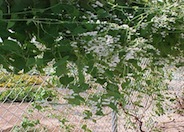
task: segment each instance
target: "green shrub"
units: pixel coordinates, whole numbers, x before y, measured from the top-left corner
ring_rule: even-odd
[[[25,86],[40,85],[44,82],[43,81],[40,77],[39,79],[39,76],[35,76],[31,75],[33,76],[26,74],[14,75],[6,73],[0,73],[0,87],[12,88],[16,86],[16,87],[18,86],[20,87]]]
[[[23,87],[25,88],[19,87],[15,87],[17,88],[9,89],[0,93],[0,101],[9,102],[27,102],[40,101],[44,100],[51,101],[57,97],[55,96],[57,96],[55,91],[47,88],[43,88],[27,87]]]

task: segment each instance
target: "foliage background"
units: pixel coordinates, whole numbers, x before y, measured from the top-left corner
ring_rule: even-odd
[[[184,48],[183,20],[184,16],[184,5],[182,0],[176,1],[169,0],[163,1],[145,1],[133,0],[129,1],[113,0],[89,0],[85,1],[79,0],[47,0],[43,1],[39,0],[32,0],[28,1],[20,0],[0,0],[0,36],[1,40],[0,45],[0,62],[6,70],[16,73],[22,71],[26,73],[34,68],[44,74],[43,68],[51,64],[54,68],[53,75],[57,75],[60,86],[68,88],[72,90],[71,95],[67,98],[69,103],[76,105],[84,104],[95,108],[92,114],[103,115],[102,110],[103,106],[107,106],[118,112],[120,109],[129,115],[126,111],[131,112],[126,106],[130,104],[136,105],[139,110],[141,103],[142,98],[133,102],[130,98],[134,92],[142,95],[149,95],[156,101],[155,105],[159,108],[155,111],[158,115],[165,113],[162,105],[163,95],[163,91],[167,89],[166,85],[163,80],[171,78],[164,72],[163,67],[170,64],[178,66],[184,66],[182,61]],[[88,90],[97,91],[88,98],[80,94]]]

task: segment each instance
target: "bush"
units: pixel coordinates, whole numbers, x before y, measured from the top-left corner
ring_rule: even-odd
[[[26,86],[39,85],[43,83],[43,82],[44,81],[37,76],[33,76],[25,74],[15,75],[10,74],[0,73],[1,78],[0,81],[0,87],[4,87],[8,88],[20,86],[20,87],[22,86]]]
[[[23,87],[25,88],[20,87],[16,87],[16,88],[6,90],[0,93],[0,101],[7,102],[27,102],[40,101],[44,100],[51,101],[56,98],[57,95],[55,91],[47,88],[43,88],[27,87]]]

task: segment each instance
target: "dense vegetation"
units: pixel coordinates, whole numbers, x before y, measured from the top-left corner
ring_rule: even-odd
[[[131,103],[139,107],[145,107],[140,104],[142,97],[133,102],[129,102],[133,92],[137,92],[142,94],[151,96],[156,102],[157,109],[156,113],[163,114],[162,103],[162,91],[167,88],[163,82],[165,73],[162,68],[166,65],[171,63],[180,66],[184,64],[180,60],[184,53],[184,4],[182,0],[166,0],[160,1],[154,0],[150,1],[142,0],[84,0],[31,0],[27,1],[23,0],[2,0],[0,3],[0,36],[1,40],[0,45],[0,62],[6,70],[16,73],[22,70],[26,73],[33,68],[35,68],[42,73],[44,68],[51,63],[55,69],[55,75],[58,76],[61,85],[73,90],[74,91],[68,99],[70,103],[78,105],[85,104],[95,107],[95,114],[102,115],[102,106],[108,106],[117,111],[122,108],[126,114],[128,110],[125,106]],[[79,93],[92,89],[99,91],[87,99]]]
[[[37,76],[33,76],[25,74],[16,75],[5,73],[0,73],[0,89],[1,87],[0,96],[0,101],[3,102],[24,102],[43,101],[53,101],[57,96],[56,91],[53,89],[48,88],[50,87],[47,82]]]

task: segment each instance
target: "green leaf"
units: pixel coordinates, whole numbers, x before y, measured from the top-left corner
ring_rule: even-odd
[[[0,7],[3,3],[3,0],[0,0]]]
[[[97,78],[97,81],[96,82],[102,85],[106,82],[108,81],[105,79]]]
[[[161,102],[157,102],[156,105],[156,109],[157,107],[156,112],[158,115],[163,115],[165,113],[162,105]]]
[[[2,43],[5,45],[1,46],[4,50],[11,51],[12,52],[13,50],[13,52],[18,54],[19,53],[20,53],[22,49],[21,48],[17,42],[10,40],[6,40]]]
[[[108,15],[107,11],[103,9],[99,9],[97,12],[97,13],[100,19],[101,18],[107,18],[108,16]]]
[[[26,68],[26,60],[24,58],[17,56],[13,58],[16,59],[12,62],[11,63],[14,68],[14,72],[17,73],[21,70]]]
[[[38,66],[42,66],[43,65],[43,61],[45,61],[41,58],[37,58],[36,61],[36,65]]]
[[[56,74],[58,77],[62,75],[67,73],[66,65],[62,65],[64,66],[57,66],[56,69]]]
[[[28,25],[32,22],[34,21],[30,20],[27,20],[26,24]]]
[[[39,111],[43,109],[43,107],[39,104],[34,102],[33,101],[32,106]]]
[[[0,61],[1,59],[0,64],[4,65],[5,63],[4,57],[0,54]]]
[[[114,72],[109,70],[105,70],[105,75],[111,79],[112,77],[113,79],[114,73]]]
[[[78,64],[77,65],[78,71],[79,83],[81,84],[85,83],[85,78],[83,72],[83,67],[84,67],[82,63],[82,61],[81,63],[79,59],[77,62]]]
[[[69,14],[70,14],[71,17],[75,19],[75,18],[79,16],[79,11],[76,7],[75,9],[75,6],[67,4],[68,5],[62,5],[64,10]]]
[[[67,62],[68,56],[66,56],[64,57],[58,61],[54,64],[54,67],[56,67],[56,75],[59,76],[60,76],[67,73],[68,69],[67,71]]]
[[[83,102],[85,102],[85,100],[79,95],[77,95],[72,98],[67,98],[69,104],[75,105],[79,105]]]
[[[84,119],[90,119],[92,116],[92,112],[88,110],[86,110],[82,113],[85,115]]]
[[[71,89],[76,93],[78,93],[86,91],[88,88],[89,90],[89,85],[84,83],[82,84],[78,85],[80,84],[73,85],[72,83],[69,87]]]
[[[100,110],[98,110],[95,114],[100,116],[104,116],[104,114],[101,108]]]
[[[85,123],[81,128],[85,131],[83,132],[92,132],[87,126]]]
[[[94,25],[86,23],[84,26],[86,26],[84,27],[88,29],[86,30],[93,30],[94,29]]]
[[[12,21],[8,22],[7,29],[9,29],[15,25],[15,22],[10,22]]]
[[[70,42],[72,41],[66,39],[65,40],[61,40],[57,43],[59,44],[58,49],[60,52],[65,52],[70,53],[70,52],[72,49]]]
[[[117,105],[115,105],[115,104],[111,102],[108,106],[115,111],[118,112]]]
[[[116,1],[114,0],[106,0],[110,3],[114,3]]]
[[[4,18],[3,17],[3,13],[1,9],[0,11],[0,19]]]
[[[78,26],[80,27],[76,27],[73,31],[72,33],[75,35],[80,34],[86,32],[86,29],[82,28],[84,27]]]
[[[59,79],[61,84],[66,85],[67,85],[74,80],[74,77],[68,77],[66,74],[64,77],[60,77],[60,79]]]
[[[8,29],[12,28],[15,24],[17,22],[11,21],[11,19],[17,19],[19,17],[15,14],[13,14],[12,13],[10,21],[8,21],[7,29]]]
[[[83,83],[81,84],[80,85],[80,86],[82,90],[83,91],[84,91],[90,88],[88,84],[84,83]]]
[[[50,7],[52,7],[51,10],[55,13],[61,13],[62,8],[60,7],[58,3],[61,1],[59,0],[50,0]]]
[[[107,85],[107,90],[115,92],[118,92],[119,88],[118,85],[113,84],[109,83]]]
[[[66,56],[62,58],[55,63],[54,66],[61,66],[66,63],[68,58],[70,57]]]
[[[74,105],[80,105],[81,104],[80,100],[72,99],[71,98],[69,99],[67,98],[68,103]]]
[[[26,62],[26,66],[31,67],[29,66],[34,66],[36,61],[35,58],[28,58]]]

